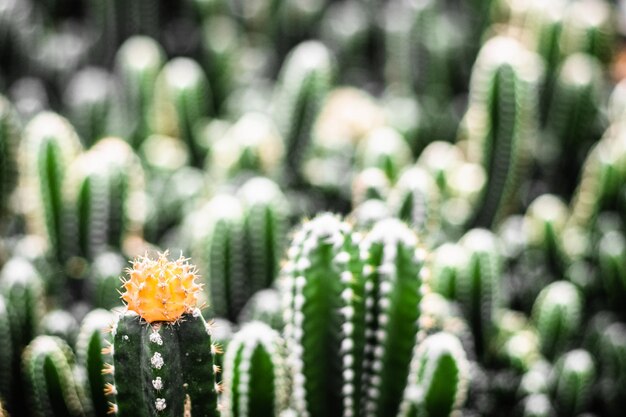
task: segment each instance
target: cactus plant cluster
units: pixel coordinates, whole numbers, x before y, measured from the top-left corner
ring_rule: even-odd
[[[452,417],[501,416],[538,417],[615,417],[624,415],[626,357],[626,8],[613,0],[476,0],[465,2],[426,0],[296,0],[292,1],[210,0],[1,0],[0,5],[0,417],[160,417]]]

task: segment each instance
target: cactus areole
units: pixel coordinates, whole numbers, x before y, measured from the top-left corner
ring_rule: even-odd
[[[132,268],[128,268],[128,278],[123,280],[123,287],[125,291],[121,297],[127,306],[128,310],[136,312],[142,318],[149,323],[160,321],[169,322],[176,322],[184,313],[192,313],[196,306],[198,293],[202,286],[195,281],[198,277],[195,266],[188,263],[188,259],[181,257],[173,262],[169,260],[166,252],[159,254],[157,259],[152,259],[147,256],[137,258],[133,263]]]

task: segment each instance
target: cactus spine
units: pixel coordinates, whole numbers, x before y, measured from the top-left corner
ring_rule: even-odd
[[[279,416],[282,411],[286,409],[288,389],[287,384],[287,369],[284,360],[284,343],[279,334],[264,323],[252,322],[243,326],[230,343],[225,353],[223,374],[224,380],[223,411],[222,415],[226,417],[264,417]]]

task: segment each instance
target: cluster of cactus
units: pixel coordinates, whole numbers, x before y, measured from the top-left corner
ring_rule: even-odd
[[[470,2],[321,0],[294,1],[156,0],[4,0],[0,2],[0,416],[65,417],[143,416],[418,417],[519,415],[524,417],[621,416],[626,372],[626,91],[624,7],[609,0],[475,0]]]

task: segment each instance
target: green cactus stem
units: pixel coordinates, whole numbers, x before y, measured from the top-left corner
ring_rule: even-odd
[[[581,412],[586,411],[591,399],[592,390],[596,375],[596,368],[593,359],[589,353],[582,349],[577,349],[564,354],[556,363],[554,372],[553,389],[553,394],[557,409],[561,415],[576,415]]]
[[[19,124],[18,116],[13,106],[4,96],[0,95],[0,141],[2,152],[0,152],[0,218],[4,219],[9,213],[9,205],[10,197],[17,183],[18,176],[17,167],[17,149],[21,136],[21,127]]]

